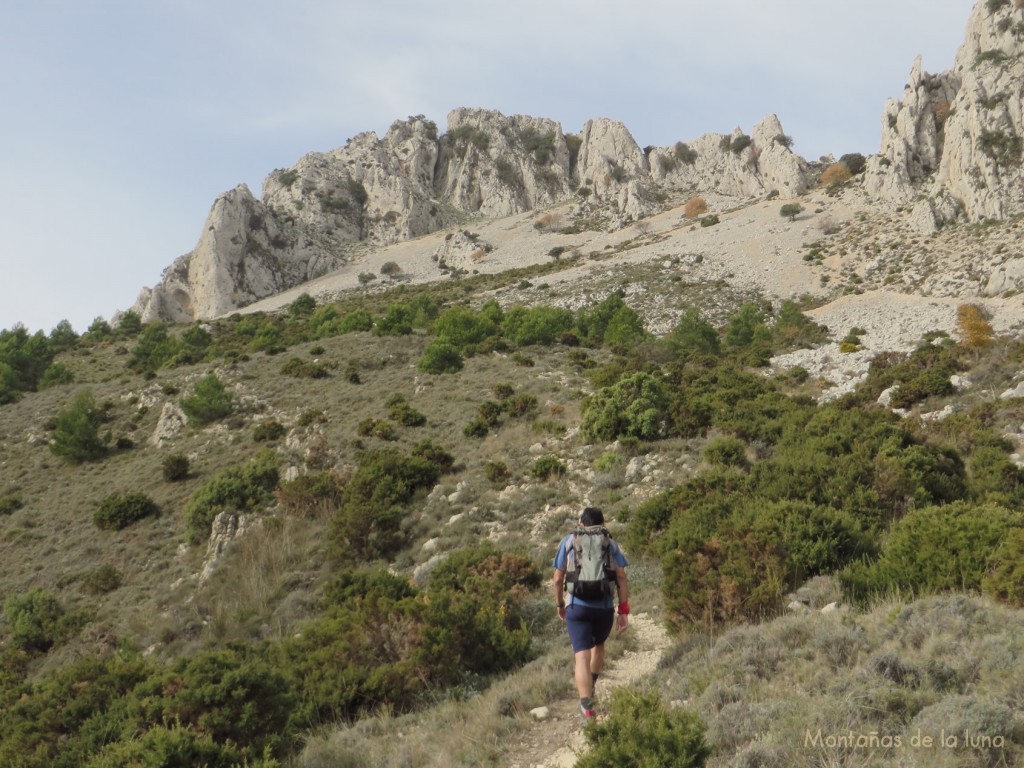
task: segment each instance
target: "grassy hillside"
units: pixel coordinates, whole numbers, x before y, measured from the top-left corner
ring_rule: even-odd
[[[968,345],[936,334],[913,353],[881,356],[858,393],[826,406],[813,400],[821,385],[799,369],[768,373],[771,354],[820,341],[824,335],[790,303],[775,306],[719,287],[712,316],[684,310],[702,305],[691,284],[653,281],[678,311],[672,332],[657,338],[643,330],[644,316],[613,292],[575,310],[512,304],[512,290],[566,265],[418,287],[400,286],[321,307],[306,298],[279,315],[234,316],[203,327],[131,327],[53,346],[60,377],[39,372],[0,406],[0,597],[3,601],[0,756],[18,765],[163,765],[178,759],[221,765],[507,765],[506,748],[531,708],[568,691],[568,680],[554,675],[566,654],[545,583],[552,550],[585,503],[604,508],[635,562],[638,599],[676,631],[680,643],[651,682],[661,697],[696,712],[714,765],[814,765],[827,753],[793,744],[809,729],[877,730],[893,736],[948,723],[1004,740],[977,760],[1015,759],[1021,740],[1014,716],[1016,642],[985,640],[973,626],[1014,627],[1018,613],[987,601],[1021,602],[1015,563],[1024,539],[1024,475],[1011,458],[1023,406],[996,396],[1012,384],[1023,349],[983,332]],[[479,738],[397,746],[394,732],[429,733],[456,721]],[[814,610],[826,594],[849,606],[839,615],[778,616],[801,587]],[[212,519],[223,511],[222,527],[244,531],[213,554],[207,546]],[[912,414],[956,411],[944,419],[899,418],[875,402],[885,391]],[[50,444],[80,446],[90,430],[96,452],[84,460],[55,453]],[[213,413],[203,391],[223,384],[223,413]],[[865,764],[891,764],[907,754],[882,749]],[[984,591],[986,599],[961,594],[913,602],[915,594]],[[183,405],[193,423],[170,429],[167,419]],[[5,365],[25,344],[7,335]],[[972,382],[965,390],[949,385],[954,373]],[[340,738],[329,735],[339,721],[353,722]],[[610,724],[629,707],[611,705]],[[862,758],[838,751],[838,765]],[[131,493],[152,504],[127,505]]]

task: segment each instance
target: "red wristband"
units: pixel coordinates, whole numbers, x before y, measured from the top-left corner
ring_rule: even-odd
[[[628,601],[624,601],[619,603],[618,608],[618,613],[621,615],[629,615],[630,611],[630,607]]]

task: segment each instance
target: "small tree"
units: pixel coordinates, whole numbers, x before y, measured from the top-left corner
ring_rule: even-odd
[[[233,397],[226,389],[224,385],[214,373],[210,374],[196,382],[193,396],[181,398],[180,405],[188,418],[190,425],[200,427],[225,417],[233,411]]]
[[[402,274],[403,271],[396,261],[388,261],[383,264],[380,269],[380,273],[390,278],[394,278]]]
[[[86,389],[79,392],[68,409],[60,411],[57,417],[53,442],[49,445],[52,452],[69,463],[77,464],[102,458],[107,454],[108,448],[107,443],[99,436],[99,428],[104,419],[104,411],[96,406],[91,390]]]
[[[986,318],[984,309],[974,304],[963,304],[958,306],[957,311],[959,333],[963,341],[964,346],[971,349],[983,349],[993,344],[993,328]]]
[[[797,203],[787,203],[782,206],[780,210],[780,216],[787,218],[792,222],[795,221],[796,217],[804,210],[803,206]]]

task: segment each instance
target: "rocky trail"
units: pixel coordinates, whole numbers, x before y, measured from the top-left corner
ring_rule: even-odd
[[[508,755],[507,768],[571,768],[586,745],[579,711],[578,698],[572,697],[548,704],[546,716],[535,719],[529,728],[520,735]],[[631,648],[607,662],[597,687],[598,710],[600,719],[601,701],[607,701],[611,690],[638,682],[655,671],[663,653],[670,646],[670,639],[664,628],[647,613],[632,614],[628,632],[634,637]],[[571,655],[566,640],[566,657],[565,674],[571,676]],[[608,645],[611,656],[615,656],[614,645],[624,641],[616,638],[614,633]]]

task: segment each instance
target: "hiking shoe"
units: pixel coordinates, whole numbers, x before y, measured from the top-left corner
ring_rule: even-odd
[[[584,722],[592,721],[596,718],[596,714],[595,710],[591,707],[587,707],[582,704],[581,703],[580,708],[581,716]]]

